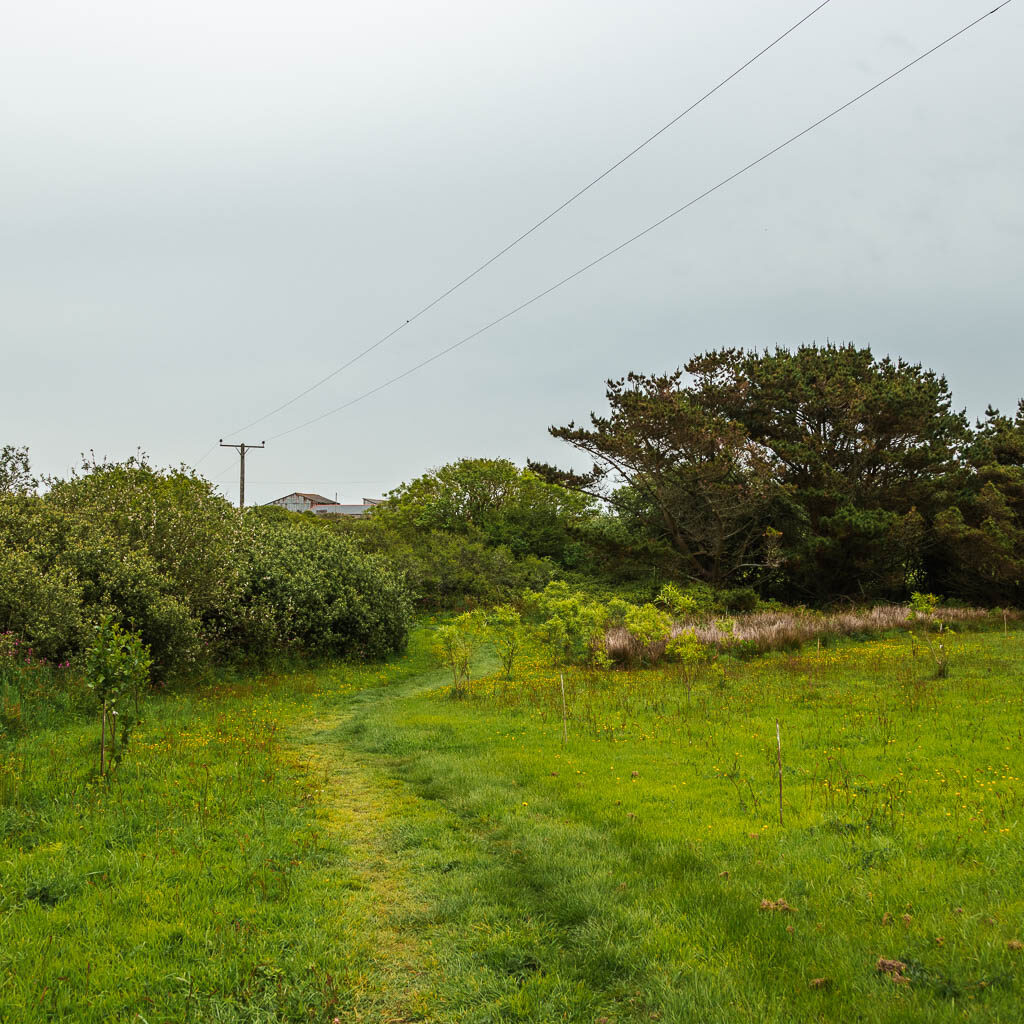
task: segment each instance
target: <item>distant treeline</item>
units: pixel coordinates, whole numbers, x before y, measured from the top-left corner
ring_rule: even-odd
[[[732,594],[724,603],[736,608],[763,598],[813,605],[901,600],[914,591],[933,591],[960,602],[1021,605],[1024,594],[1024,401],[1011,418],[991,408],[976,425],[953,408],[947,380],[918,365],[874,357],[868,348],[828,345],[760,352],[727,349],[696,356],[682,370],[659,376],[636,374],[606,383],[607,411],[592,414],[589,423],[549,429],[592,461],[592,470],[581,474],[535,463],[524,472],[505,460],[471,459],[441,467],[397,489],[370,521],[347,525],[370,548],[388,552],[402,564],[422,600],[439,606],[467,599],[487,603],[558,574],[600,589],[630,587],[645,600],[669,579]]]
[[[603,599],[614,594],[648,602],[666,581],[703,591],[707,606],[750,611],[764,598],[813,606],[902,600],[915,591],[931,591],[957,601],[988,606],[1024,604],[1024,401],[1012,418],[990,408],[976,425],[953,408],[946,380],[918,365],[873,357],[869,349],[828,345],[760,353],[728,349],[697,356],[682,370],[659,376],[632,375],[607,383],[608,410],[549,431],[591,458],[592,469],[577,473],[535,463],[525,470],[504,459],[462,459],[403,484],[366,518],[331,522],[274,508],[235,510],[189,469],[158,471],[143,462],[89,464],[66,480],[47,480],[41,494],[22,448],[0,450],[0,632],[13,631],[46,658],[65,659],[80,651],[91,626],[106,612],[141,632],[165,673],[208,657],[263,654],[283,649],[380,657],[404,643],[414,601],[427,608],[463,608],[515,600],[559,577]]]

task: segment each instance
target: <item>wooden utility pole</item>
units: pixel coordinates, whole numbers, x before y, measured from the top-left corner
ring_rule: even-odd
[[[240,455],[239,509],[244,508],[245,500],[245,460],[246,452],[253,449],[264,449],[266,441],[264,441],[257,445],[248,445],[244,443],[236,445],[230,444],[226,444],[220,438],[220,447],[230,447],[236,449]]]

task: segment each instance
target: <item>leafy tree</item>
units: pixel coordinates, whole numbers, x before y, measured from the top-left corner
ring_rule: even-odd
[[[463,535],[492,546],[506,546],[517,558],[528,555],[551,558],[569,566],[579,559],[580,543],[573,531],[593,515],[593,502],[584,496],[550,484],[528,469],[521,469],[506,459],[466,459],[437,468],[390,492],[387,503],[373,511],[373,519],[404,534],[442,532]]]
[[[697,671],[710,660],[710,649],[700,642],[693,630],[685,630],[670,638],[666,644],[665,655],[668,660],[678,666],[680,676],[686,688],[688,706],[690,702],[693,682]]]
[[[108,740],[111,757],[115,765],[120,762],[127,748],[132,730],[138,719],[142,697],[148,683],[152,659],[148,648],[137,633],[124,630],[110,615],[104,615],[94,629],[93,638],[85,653],[84,664],[86,678],[99,706],[101,723],[99,766],[101,776],[110,768],[106,758]],[[116,740],[119,727],[121,735],[120,745]]]
[[[565,664],[581,664],[591,668],[606,667],[610,662],[607,653],[606,630],[609,614],[605,606],[570,588],[564,581],[554,581],[541,591],[524,595],[524,607],[528,615],[539,622],[540,637],[558,661]]]
[[[473,657],[480,642],[483,623],[480,612],[467,612],[457,617],[450,623],[438,627],[435,636],[433,651],[439,663],[451,671],[453,682],[451,696],[459,698],[467,697]]]
[[[516,663],[523,650],[525,637],[520,613],[511,605],[501,605],[492,609],[487,618],[490,635],[501,662],[506,680],[511,680]]]
[[[776,533],[767,527],[786,508],[786,495],[773,478],[771,462],[738,422],[698,402],[682,384],[682,371],[658,377],[635,374],[607,382],[608,415],[590,415],[590,426],[550,427],[549,433],[591,457],[594,465],[587,474],[559,470],[547,465],[530,464],[547,479],[608,502],[621,519],[657,542],[666,542],[674,553],[678,572],[716,586],[763,577],[778,565]]]
[[[625,614],[624,625],[632,640],[636,655],[641,662],[650,659],[653,648],[669,639],[672,627],[672,617],[650,603],[639,606],[631,606]]]

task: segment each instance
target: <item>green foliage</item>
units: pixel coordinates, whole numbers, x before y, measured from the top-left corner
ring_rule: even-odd
[[[587,426],[551,427],[550,432],[593,460],[593,469],[582,474],[531,463],[546,480],[607,500],[611,516],[596,516],[585,528],[594,568],[617,564],[622,581],[659,573],[711,585],[728,611],[752,611],[762,595],[820,605],[841,598],[859,601],[902,600],[907,591],[941,583],[945,592],[981,603],[1024,602],[1024,401],[1013,419],[990,409],[973,434],[963,413],[954,409],[947,380],[915,363],[875,357],[868,348],[828,344],[759,351],[725,349],[696,356],[682,370],[662,375],[631,374],[607,384],[608,414],[592,414]]]
[[[525,642],[524,628],[519,611],[509,605],[502,605],[494,608],[487,614],[487,622],[489,633],[501,663],[506,681],[512,679],[516,662],[522,653]]]
[[[524,595],[524,608],[529,616],[539,623],[539,633],[545,645],[558,663],[583,665],[593,668],[606,666],[609,662],[606,647],[606,626],[608,612],[605,606],[573,591],[563,581],[553,581],[541,592]]]
[[[790,590],[820,599],[853,593],[862,598],[900,595],[907,563],[921,557],[926,517],[943,506],[943,489],[970,434],[964,415],[953,410],[948,384],[940,375],[902,360],[876,359],[868,348],[827,344],[759,352],[725,349],[695,357],[686,367],[695,379],[691,389],[700,403],[743,425],[750,440],[770,454],[775,483],[792,498],[794,516],[767,522],[781,533]]]
[[[248,535],[246,575],[239,612],[234,618],[225,620],[225,628],[237,631],[228,637],[247,649],[268,653],[282,645],[323,655],[330,654],[376,659],[403,648],[411,622],[411,602],[403,580],[384,557],[359,553],[345,535],[328,529],[314,519],[297,516],[281,517],[251,508],[244,517]]]
[[[28,448],[23,446],[14,446],[6,443],[0,450],[0,493],[17,494],[24,494],[33,491],[38,485],[38,481],[31,472]]]
[[[691,630],[684,630],[669,639],[666,645],[665,653],[669,662],[689,668],[705,663],[709,658],[709,649],[699,641],[695,633]]]
[[[627,618],[630,612],[635,606],[629,602],[620,597],[616,596],[609,599],[605,606],[606,610],[606,626],[613,628],[626,628]]]
[[[692,630],[685,630],[670,638],[665,648],[666,659],[677,667],[686,689],[688,706],[691,699],[692,687],[699,670],[711,660],[711,651],[705,644],[701,643]]]
[[[550,580],[554,566],[550,561],[530,556],[518,558],[505,546],[493,547],[465,535],[436,531],[419,533],[414,530],[398,531],[392,527],[386,517],[379,518],[376,511],[364,521],[329,524],[352,540],[358,550],[377,554],[388,559],[402,574],[416,602],[422,607],[432,610],[469,608],[499,604],[513,600],[525,589],[540,589]]]
[[[391,491],[385,504],[374,510],[373,519],[402,534],[456,533],[483,542],[489,547],[505,547],[517,558],[528,556],[552,559],[561,564],[572,566],[579,558],[579,543],[573,531],[593,516],[593,501],[587,497],[548,483],[530,470],[520,469],[506,459],[463,459],[434,470]]]
[[[92,640],[84,654],[83,665],[88,687],[94,693],[101,719],[100,756],[100,774],[110,766],[105,763],[106,745],[108,735],[114,764],[119,764],[128,746],[132,731],[139,718],[142,698],[148,685],[152,660],[149,649],[137,633],[124,630],[110,615],[104,615],[96,626]],[[120,744],[116,739],[120,729]]]
[[[751,612],[756,610],[760,602],[757,592],[751,588],[733,588],[720,591],[716,596],[718,605],[731,612]]]
[[[379,656],[402,647],[410,620],[410,605],[404,582],[384,558],[361,553],[346,539],[305,518],[250,510],[241,515],[214,492],[210,483],[185,470],[155,470],[139,457],[120,463],[87,462],[67,480],[50,480],[45,494],[0,492],[0,630],[14,630],[49,660],[65,660],[79,654],[90,641],[93,627],[108,615],[133,625],[151,651],[158,676],[185,672],[212,658],[269,652],[286,646],[326,653]]]
[[[590,428],[569,424],[548,431],[594,460],[590,473],[563,472],[546,465],[533,465],[545,478],[584,493],[603,497],[633,532],[669,546],[679,573],[717,587],[754,578],[773,571],[778,562],[777,543],[764,527],[786,497],[774,483],[771,463],[737,423],[698,401],[682,384],[682,371],[662,376],[635,374],[607,383],[606,398],[611,410],[607,416],[592,414]]]
[[[945,678],[949,675],[950,661],[948,646],[948,638],[954,635],[951,630],[944,630],[942,621],[934,617],[941,600],[938,596],[930,593],[914,592],[911,596],[908,617],[912,623],[919,624],[914,635],[923,640],[935,664],[936,678]],[[932,629],[938,630],[939,638],[933,640],[930,634]]]
[[[936,545],[930,560],[934,572],[943,582],[947,591],[972,601],[1024,604],[1024,404],[1022,400],[1013,419],[992,408],[987,410],[985,419],[979,423],[952,501],[935,518]]]
[[[670,634],[672,626],[672,617],[652,604],[647,604],[640,606],[632,606],[626,611],[624,624],[626,629],[637,644],[644,648],[666,641]]]
[[[911,595],[909,605],[911,617],[924,617],[930,619],[939,605],[941,600],[937,595],[915,591]]]
[[[698,599],[692,594],[681,591],[675,584],[668,583],[663,585],[655,599],[655,603],[665,608],[670,615],[677,619],[683,619],[697,613],[699,608]]]
[[[439,626],[435,634],[433,650],[439,664],[451,672],[452,678],[451,696],[458,698],[466,696],[471,674],[473,657],[479,646],[484,621],[480,612],[467,612],[453,619],[450,623]]]

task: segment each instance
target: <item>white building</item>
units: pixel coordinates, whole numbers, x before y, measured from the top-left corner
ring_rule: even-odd
[[[383,499],[362,498],[362,504],[343,504],[317,493],[305,492],[293,492],[266,504],[279,506],[294,512],[312,512],[317,515],[330,516],[361,516],[377,505],[381,504]]]

